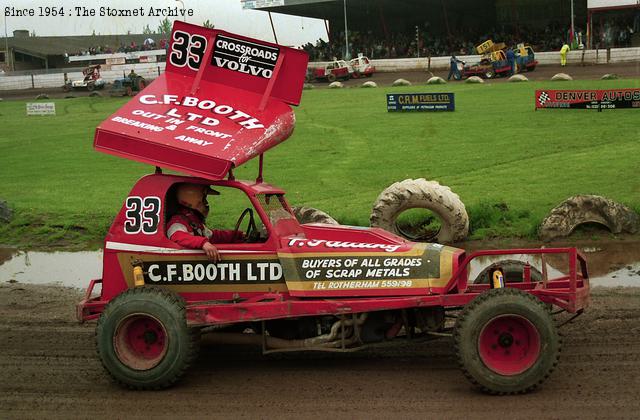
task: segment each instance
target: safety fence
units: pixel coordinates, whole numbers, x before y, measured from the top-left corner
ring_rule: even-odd
[[[640,48],[626,48],[570,51],[567,57],[568,65],[589,65],[615,63],[640,62]],[[379,72],[411,71],[421,70],[425,71],[444,70],[449,68],[449,57],[423,57],[421,58],[386,59],[375,59],[371,61]],[[29,89],[62,87],[64,83],[64,74],[62,69],[60,73],[41,74],[35,71],[30,74],[0,76],[0,90]],[[164,71],[165,63],[156,63],[116,64],[110,66],[110,70],[102,70],[101,74],[106,83],[110,83],[119,78],[126,76],[131,70],[148,80],[152,80]],[[543,52],[535,54],[540,65],[559,64],[560,58],[559,52]],[[75,71],[66,73],[69,80],[79,80],[83,78],[82,73],[76,69],[70,69]],[[467,55],[457,57],[468,63],[473,63],[480,60],[480,55]],[[309,64],[310,67],[323,67],[327,62],[314,62]]]
[[[64,84],[64,72],[56,73],[39,74],[35,73],[15,76],[11,75],[0,76],[0,90],[36,89],[62,87]],[[110,70],[101,70],[101,76],[105,82],[110,83],[117,79],[127,76],[131,70],[148,80],[154,79],[164,71],[165,67],[165,63],[138,63],[134,64],[130,64],[112,65]],[[75,69],[70,69],[71,71],[66,73],[69,81],[84,79],[82,72]]]
[[[640,48],[626,48],[570,51],[568,54],[567,59],[569,65],[583,64],[588,65],[614,63],[640,62]],[[376,71],[385,72],[426,70],[444,70],[449,68],[450,64],[450,57],[423,57],[421,58],[385,59],[372,59],[372,64],[376,67]],[[540,65],[560,64],[560,56],[559,52],[543,52],[534,54]],[[469,64],[480,61],[480,55],[464,55],[456,57]],[[327,62],[314,62],[309,65],[315,68],[324,66]]]

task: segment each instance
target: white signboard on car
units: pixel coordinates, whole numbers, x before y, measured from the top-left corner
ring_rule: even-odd
[[[285,2],[284,0],[243,0],[242,3],[243,9],[256,9],[267,8],[271,7],[284,6]]]
[[[599,9],[629,7],[634,7],[640,6],[640,0],[588,0],[587,5],[587,9]]]
[[[26,103],[26,111],[27,115],[56,115],[55,107],[55,103],[51,102],[45,102],[41,103]]]

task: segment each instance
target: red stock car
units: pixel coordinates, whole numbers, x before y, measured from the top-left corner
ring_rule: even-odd
[[[558,332],[548,307],[553,305],[571,313],[581,313],[589,301],[589,284],[584,258],[573,248],[495,250],[466,253],[462,249],[436,244],[410,242],[380,229],[316,224],[298,224],[281,188],[262,182],[263,153],[291,136],[295,120],[291,106],[299,104],[307,63],[305,52],[229,33],[176,21],[167,58],[166,72],[96,128],[94,143],[96,150],[156,166],[155,172],[140,179],[127,196],[106,237],[102,278],[90,281],[85,299],[77,305],[77,316],[82,321],[97,319],[96,340],[99,357],[108,373],[121,384],[136,389],[161,389],[177,382],[197,356],[198,338],[205,331],[220,343],[254,343],[266,353],[298,350],[348,352],[390,340],[416,340],[452,334],[458,359],[470,382],[489,393],[517,393],[531,390],[544,381],[556,365],[560,349]],[[216,244],[222,260],[210,262],[201,249],[185,249],[167,238],[167,221],[177,211],[176,188],[183,183],[209,184],[222,193],[216,200],[224,200],[228,191],[242,193],[246,204],[238,208],[235,230],[244,230],[243,243]],[[470,261],[481,255],[565,255],[569,273],[537,281],[532,278],[530,265],[525,265],[519,278],[505,278],[500,266],[491,272],[492,284],[468,283]],[[254,181],[235,180],[232,170],[255,157],[260,157],[259,174]],[[444,320],[447,315],[458,315],[454,327]],[[187,175],[164,174],[162,168],[181,172]]]

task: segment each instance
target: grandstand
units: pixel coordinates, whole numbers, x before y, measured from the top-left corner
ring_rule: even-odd
[[[582,43],[584,47],[628,47],[640,42],[640,0],[460,0],[454,1],[432,0],[241,0],[244,8],[321,19],[325,20],[329,42],[304,46],[313,59],[321,60],[344,55],[345,7],[348,27],[349,48],[376,58],[415,57],[427,55],[441,55],[471,53],[474,46],[488,38],[492,38],[511,44],[524,41],[533,44],[538,51],[555,51],[565,42]],[[570,31],[572,2],[574,11],[574,32]],[[628,36],[620,36],[625,30]]]
[[[15,30],[13,36],[7,39],[8,53],[0,54],[0,66],[4,65],[8,71],[28,71],[58,69],[63,70],[73,67],[84,66],[90,64],[118,64],[163,61],[165,53],[164,47],[166,43],[162,34],[91,35],[85,36],[31,36],[27,30]],[[5,38],[0,38],[0,48],[5,49]],[[154,40],[152,44],[144,42],[150,39]]]

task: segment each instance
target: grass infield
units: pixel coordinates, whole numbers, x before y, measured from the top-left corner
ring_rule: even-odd
[[[471,218],[471,238],[504,237],[534,237],[537,227],[549,210],[566,198],[578,194],[600,194],[640,210],[640,183],[638,179],[638,159],[640,155],[640,109],[594,111],[590,110],[534,110],[534,89],[595,89],[640,87],[640,80],[596,81],[462,84],[369,89],[352,88],[339,90],[319,89],[304,92],[301,106],[296,109],[297,126],[292,138],[265,155],[265,181],[284,187],[291,204],[319,207],[344,224],[367,225],[373,201],[384,188],[399,180],[423,177],[451,187],[461,197]],[[153,171],[152,167],[92,151],[93,129],[127,100],[119,98],[55,99],[57,116],[26,116],[25,101],[0,101],[0,199],[6,200],[15,212],[12,222],[0,225],[0,244],[28,247],[65,247],[82,248],[98,246],[136,178]],[[422,92],[455,92],[456,111],[436,113],[386,113],[385,93],[418,93]],[[234,221],[242,209],[232,209],[213,198],[220,221]],[[250,162],[236,171],[237,178],[255,179],[258,162]]]

